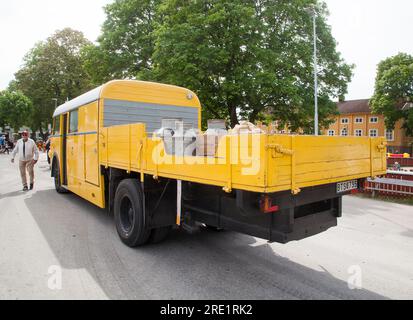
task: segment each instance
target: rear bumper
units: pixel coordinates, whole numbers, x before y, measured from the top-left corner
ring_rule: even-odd
[[[304,217],[296,219],[294,221],[289,232],[281,231],[280,232],[279,225],[272,225],[272,232],[268,240],[271,242],[276,242],[285,244],[292,241],[298,241],[306,238],[311,237],[324,232],[333,227],[336,227],[338,224],[338,219],[334,211],[324,211],[326,212],[321,212]]]
[[[230,195],[225,195],[213,188],[200,185],[191,187],[194,201],[184,201],[184,207],[193,220],[220,228],[242,233],[268,240],[272,242],[286,243],[301,240],[324,232],[338,224],[338,218],[342,216],[342,196],[351,193],[349,192],[338,194],[336,183],[327,185],[303,189],[301,193],[295,196],[288,192],[276,193],[271,195],[272,203],[280,209],[275,213],[262,213],[259,207],[260,194],[242,191],[237,191]]]

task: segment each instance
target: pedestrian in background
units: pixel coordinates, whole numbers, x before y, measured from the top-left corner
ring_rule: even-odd
[[[15,147],[12,153],[12,158],[11,162],[13,163],[17,153],[19,157],[19,166],[23,187],[23,191],[28,191],[27,176],[27,171],[29,172],[30,180],[30,190],[33,190],[34,186],[34,165],[38,162],[39,156],[39,152],[37,147],[34,141],[29,138],[29,134],[26,130],[22,134],[22,138],[17,142]]]
[[[0,138],[0,151],[1,151],[5,150],[6,146],[6,142],[5,135],[1,135]]]

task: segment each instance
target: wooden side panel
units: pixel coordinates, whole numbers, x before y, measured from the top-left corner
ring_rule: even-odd
[[[292,168],[292,156],[287,154],[276,153],[275,157],[269,154],[270,160],[270,166],[268,170],[269,179],[269,183],[268,187],[285,187],[293,185],[292,178],[298,188],[360,178],[385,174],[386,170],[385,155],[385,149],[381,149],[385,142],[384,138],[346,137],[326,137],[296,136],[294,147],[292,147],[292,136],[274,136],[270,138],[270,143],[281,146],[285,149],[289,149],[294,152],[295,160],[295,169]]]
[[[258,192],[273,192],[287,190],[297,190],[301,188],[385,174],[386,169],[384,142],[384,138],[351,138],[292,136],[268,136],[264,135],[224,136],[219,143],[217,157],[176,156],[167,154],[162,140],[158,140],[146,137],[144,124],[136,124],[105,128],[101,132],[101,157],[103,166],[123,169],[132,172],[140,172],[162,178],[163,177],[212,185],[221,186],[228,190],[240,189]]]

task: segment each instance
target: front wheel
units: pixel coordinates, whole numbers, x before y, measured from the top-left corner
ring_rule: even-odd
[[[151,235],[151,230],[146,227],[146,220],[144,216],[143,203],[143,192],[136,179],[124,179],[119,185],[116,192],[114,204],[114,214],[117,231],[123,243],[130,247],[136,247],[141,246],[147,243]]]
[[[55,159],[53,167],[53,173],[55,189],[57,192],[61,194],[68,193],[68,191],[64,188],[63,188],[61,183],[60,174],[59,164]]]

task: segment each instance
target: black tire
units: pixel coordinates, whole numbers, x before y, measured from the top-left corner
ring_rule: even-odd
[[[157,228],[152,230],[150,235],[149,242],[153,244],[157,244],[164,241],[168,236],[172,228],[173,227],[169,226],[167,227]]]
[[[213,231],[216,232],[222,232],[226,230],[224,229],[213,226],[207,225],[205,225],[207,230]]]
[[[56,160],[54,160],[53,163],[53,175],[54,179],[55,189],[58,193],[62,194],[69,193],[67,192],[69,191],[62,187],[61,183],[60,174],[59,162]]]
[[[114,215],[117,232],[123,243],[130,247],[136,247],[141,246],[147,243],[151,234],[151,230],[146,227],[145,223],[143,207],[143,192],[137,180],[133,179],[124,179],[119,185],[116,192],[114,203]]]

